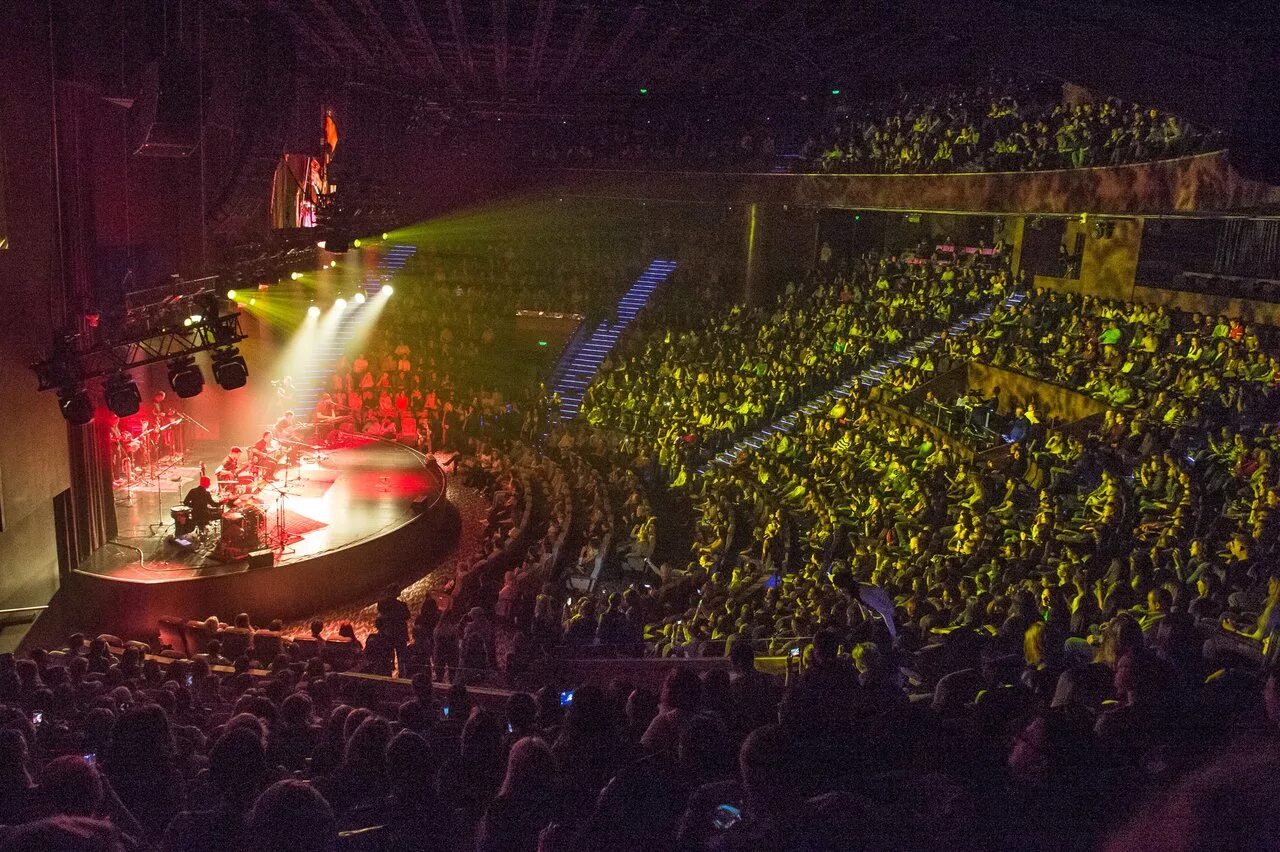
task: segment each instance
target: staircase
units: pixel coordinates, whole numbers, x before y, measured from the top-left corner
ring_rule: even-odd
[[[705,473],[715,464],[729,464],[743,451],[749,448],[759,449],[773,433],[789,433],[801,415],[812,415],[831,405],[834,398],[844,398],[850,396],[855,387],[870,388],[881,382],[888,370],[907,361],[915,354],[930,348],[938,341],[940,334],[936,332],[904,349],[856,374],[842,384],[780,418],[764,428],[740,441],[698,469],[698,473]],[[960,336],[989,317],[997,306],[993,304],[962,319],[949,327],[948,332],[952,337]],[[1015,291],[1000,304],[1008,310],[1025,300],[1027,294]]]
[[[616,323],[612,324],[607,320],[601,322],[588,334],[576,334],[565,350],[552,373],[550,386],[560,399],[559,420],[572,420],[579,413],[584,395],[600,366],[616,344],[621,335],[648,301],[659,285],[671,275],[676,266],[675,260],[653,260],[620,300],[616,308]]]

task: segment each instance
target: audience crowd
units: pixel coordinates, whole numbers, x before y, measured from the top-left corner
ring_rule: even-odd
[[[1280,645],[1280,473],[1273,387],[1280,375],[1274,332],[1238,319],[1045,291],[1021,293],[1003,254],[870,253],[839,269],[827,263],[762,306],[728,304],[711,268],[696,261],[640,315],[586,392],[579,420],[559,425],[536,374],[509,370],[516,309],[566,309],[601,320],[653,247],[636,241],[561,239],[571,248],[546,251],[546,237],[517,237],[472,252],[447,241],[417,251],[366,352],[337,363],[326,390],[351,429],[459,452],[454,475],[487,503],[483,533],[446,590],[413,612],[392,588],[377,602],[373,630],[288,636],[277,621],[258,631],[247,616],[182,623],[162,653],[106,635],[0,658],[0,850],[176,850],[338,852],[659,850],[1266,849],[1279,831],[1270,781],[1280,778],[1280,684],[1272,666]],[[1204,150],[1216,141],[1171,116],[1110,101],[1051,105],[1028,92],[990,86],[840,119],[804,153],[824,170],[880,172],[1063,168],[1126,163]],[[970,361],[1073,389],[1101,404],[1099,414],[1066,423],[1037,400],[965,387],[954,402],[938,398],[940,376]],[[651,157],[648,132],[578,142],[568,161]],[[602,679],[576,675],[575,657],[651,656]],[[727,464],[704,462],[812,400],[789,427],[760,435]],[[755,128],[734,149],[743,160],[772,156],[772,136]],[[728,155],[691,127],[678,148],[709,161]],[[661,692],[628,676],[662,669]]]
[[[1193,127],[1172,114],[1107,98],[1067,102],[1060,91],[1037,91],[1032,87],[990,84],[969,88],[953,86],[924,101],[918,93],[864,110],[837,108],[829,127],[812,137],[801,151],[802,158],[814,167],[829,172],[913,173],[1044,170],[1120,165],[1175,157],[1214,149],[1223,143],[1219,135]]]
[[[1270,399],[1280,368],[1272,330],[1227,317],[1184,312],[1162,306],[1136,304],[1041,290],[1019,305],[1014,314],[973,340],[969,358],[1044,379],[1079,391],[1120,410],[1141,412],[1142,417],[1172,425],[1198,413],[1242,412],[1251,405]]]
[[[680,480],[687,464],[724,449],[744,432],[771,422],[798,402],[830,389],[840,380],[933,333],[944,332],[940,346],[948,351],[946,328],[981,305],[1000,298],[1011,286],[1007,269],[991,257],[974,254],[957,263],[910,255],[859,258],[850,271],[817,276],[804,286],[788,285],[772,306],[755,308],[734,304],[720,311],[696,311],[681,297],[637,320],[634,333],[608,358],[584,399],[582,411],[588,423],[608,429],[651,436],[660,464]]]

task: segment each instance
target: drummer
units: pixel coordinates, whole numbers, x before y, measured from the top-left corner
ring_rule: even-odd
[[[192,509],[192,519],[195,525],[202,530],[220,517],[220,508],[218,503],[213,497],[209,490],[212,484],[210,477],[202,476],[199,480],[199,484],[188,492],[183,501],[184,505]]]

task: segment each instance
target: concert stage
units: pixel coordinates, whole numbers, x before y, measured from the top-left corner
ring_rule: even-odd
[[[160,615],[186,618],[216,615],[228,621],[237,611],[249,611],[259,626],[274,618],[301,618],[397,581],[409,568],[420,567],[430,550],[453,543],[457,518],[444,498],[448,478],[435,459],[392,441],[357,437],[354,443],[292,468],[286,482],[282,476],[258,494],[265,519],[264,537],[281,529],[270,565],[250,568],[248,561],[217,547],[217,523],[205,542],[174,543],[169,507],[178,506],[199,475],[199,461],[174,468],[145,486],[116,491],[119,535],[80,565],[70,579],[82,629],[107,630],[129,638],[153,635]],[[211,472],[223,453],[202,459]]]

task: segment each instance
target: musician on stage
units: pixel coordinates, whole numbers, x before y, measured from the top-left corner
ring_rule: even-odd
[[[192,509],[192,520],[198,528],[204,529],[211,523],[220,518],[220,505],[210,492],[211,481],[209,477],[203,475],[199,480],[199,484],[188,492],[183,501],[184,504]]]
[[[227,456],[219,466],[216,471],[220,478],[225,478],[234,479],[240,468],[242,463],[241,459],[242,449],[237,446],[231,447]]]
[[[118,483],[128,482],[133,478],[134,466],[134,456],[142,444],[135,435],[125,425],[122,419],[112,414],[110,420],[109,435],[114,473],[114,480]]]
[[[156,458],[159,459],[175,450],[175,441],[174,430],[166,428],[175,420],[172,410],[165,407],[166,395],[164,391],[159,391],[154,394],[152,403],[149,408],[148,413],[156,445]]]
[[[286,410],[283,414],[276,422],[272,431],[276,440],[281,441],[290,441],[294,440],[295,423],[294,422],[294,412],[291,410]]]
[[[271,430],[265,430],[259,440],[250,447],[249,453],[251,465],[257,467],[267,479],[272,479],[280,463],[280,448],[275,439]]]
[[[318,401],[315,412],[315,420],[317,429],[316,442],[322,444],[327,444],[337,427],[335,422],[341,417],[339,404],[335,401],[329,393],[323,393]]]
[[[286,374],[278,383],[274,383],[276,390],[278,410],[286,410],[291,409],[294,402],[296,391],[292,377]]]

